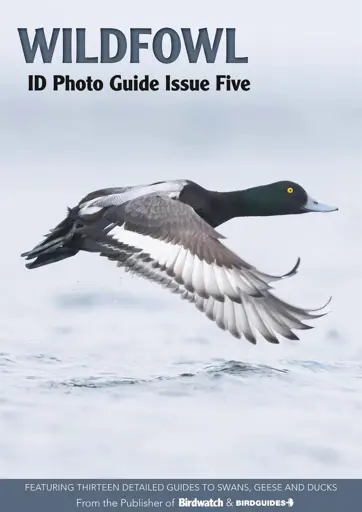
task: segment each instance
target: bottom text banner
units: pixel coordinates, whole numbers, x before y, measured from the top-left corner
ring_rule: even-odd
[[[157,509],[161,511],[170,510],[193,510],[216,509],[220,510],[245,509],[255,509],[272,510],[293,508],[294,512],[320,512],[324,510],[331,512],[353,512],[361,509],[362,480],[204,480],[58,480],[25,480],[2,479],[0,483],[0,509],[9,512],[72,512],[79,511]]]

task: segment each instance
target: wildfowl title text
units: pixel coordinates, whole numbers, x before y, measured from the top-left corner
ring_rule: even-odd
[[[179,59],[190,64],[201,62],[209,64],[217,63],[232,64],[248,63],[248,57],[237,55],[236,32],[234,28],[217,28],[210,34],[207,28],[196,29],[182,28],[178,31],[169,27],[154,31],[150,28],[131,28],[127,33],[115,28],[101,28],[97,37],[87,33],[85,28],[54,28],[46,33],[45,28],[37,28],[32,38],[26,28],[18,28],[19,35],[25,61],[29,65],[41,60],[45,64],[51,64],[60,60],[64,64],[76,63],[83,64],[113,64],[122,61],[132,64],[149,63],[152,59],[164,64],[171,64]],[[106,80],[90,76],[74,76],[58,74],[49,77],[38,74],[28,75],[28,91],[41,91],[47,88],[57,91],[100,91],[107,87],[113,91],[208,91],[212,89],[218,91],[250,91],[250,81],[243,77],[234,77],[226,73],[217,75],[212,79],[201,77],[184,77],[167,75],[161,80],[148,74],[141,76],[136,74],[128,77],[117,73]]]
[[[172,64],[181,56],[185,56],[190,64],[198,63],[202,48],[206,63],[213,63],[222,52],[225,63],[230,64],[248,63],[248,57],[236,55],[236,28],[217,28],[214,35],[210,36],[207,27],[192,31],[190,28],[182,28],[178,31],[169,27],[159,29],[155,32],[150,28],[130,28],[127,33],[115,28],[101,28],[99,36],[95,39],[94,34],[88,35],[88,43],[92,45],[92,56],[87,48],[86,28],[53,28],[46,37],[44,28],[37,28],[31,42],[27,28],[18,28],[22,49],[26,63],[34,63],[37,54],[40,54],[43,63],[53,63],[54,53],[57,58],[61,57],[61,63],[83,63],[94,64],[103,63],[108,64],[117,63],[125,59],[132,63],[139,63],[150,55],[159,62],[165,64]],[[96,40],[100,41],[98,51],[94,50],[93,44]],[[224,50],[219,52],[222,39]]]

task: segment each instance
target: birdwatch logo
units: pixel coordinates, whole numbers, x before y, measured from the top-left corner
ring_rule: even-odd
[[[278,500],[280,499],[274,500],[236,500],[235,502],[235,506],[238,507],[293,507],[294,503],[294,501],[291,497],[287,500]]]

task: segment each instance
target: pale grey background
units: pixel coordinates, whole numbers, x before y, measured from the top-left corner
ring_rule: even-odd
[[[0,162],[2,190],[0,293],[0,477],[361,477],[362,359],[360,328],[361,246],[361,10],[359,1],[230,1],[220,4],[203,1],[125,3],[111,0],[98,4],[65,0],[58,3],[13,1],[1,20],[1,143]],[[181,177],[190,178],[209,188],[223,190],[238,189],[282,179],[296,180],[319,200],[340,206],[339,213],[263,219],[235,219],[221,228],[231,247],[262,270],[278,273],[290,269],[298,255],[303,259],[299,275],[277,287],[282,296],[303,306],[319,306],[332,294],[331,314],[315,323],[317,329],[303,334],[301,342],[270,346],[264,341],[253,347],[218,330],[192,307],[152,285],[123,274],[110,263],[88,254],[32,272],[26,270],[18,254],[36,244],[42,235],[63,218],[66,206],[75,204],[83,194],[100,187],[157,181]],[[249,56],[249,65],[225,66],[222,58],[213,65],[190,65],[182,59],[170,66],[159,65],[149,57],[140,65],[98,65],[24,64],[16,27],[88,27],[90,51],[97,51],[99,27],[158,27],[236,27],[238,38],[238,54]],[[68,73],[78,77],[89,75],[106,79],[116,73],[164,75],[206,77],[225,72],[253,81],[249,93],[88,93],[27,92],[28,73]],[[288,369],[289,373],[237,371],[231,360]],[[183,372],[197,372],[193,378],[179,378]],[[128,378],[137,380],[133,386],[126,383]]]

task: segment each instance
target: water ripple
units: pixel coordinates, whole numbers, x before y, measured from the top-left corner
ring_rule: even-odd
[[[196,370],[185,371],[174,375],[160,375],[147,378],[129,377],[118,377],[114,374],[112,378],[101,376],[95,376],[69,379],[60,381],[48,381],[46,385],[52,388],[56,387],[75,388],[91,388],[100,389],[114,387],[134,385],[146,385],[166,381],[179,382],[192,379],[197,380],[204,378],[208,379],[221,378],[226,376],[239,379],[252,376],[270,377],[276,374],[284,374],[289,371],[285,369],[279,369],[266,365],[250,364],[232,360],[217,364],[209,365],[203,367]]]

